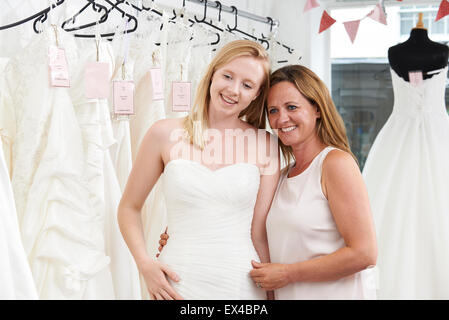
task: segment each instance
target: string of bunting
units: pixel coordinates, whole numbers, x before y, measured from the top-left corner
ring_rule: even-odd
[[[370,18],[382,24],[387,25],[386,15],[383,4],[384,0],[380,0],[378,4],[366,15],[363,18],[355,20],[342,22],[346,31],[352,43],[354,43],[360,24],[360,22],[366,18]],[[330,15],[326,10],[323,10],[318,34],[330,28],[337,21],[333,18]],[[435,21],[437,21],[443,18],[449,14],[449,0],[442,0],[440,4],[438,12]],[[320,6],[317,0],[307,0],[304,7],[304,13]],[[399,2],[402,2],[402,0],[395,0]]]

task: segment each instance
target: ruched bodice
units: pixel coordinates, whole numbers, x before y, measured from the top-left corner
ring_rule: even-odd
[[[398,76],[392,68],[391,70],[394,95],[394,99],[393,114],[402,115],[413,117],[419,117],[424,113],[440,116],[446,112],[444,97],[445,97],[445,82],[448,67],[434,72],[439,72],[417,85],[414,85]]]
[[[166,166],[162,181],[167,210],[169,240],[158,259],[165,263],[180,276],[180,282],[172,284],[184,299],[264,299],[265,295],[262,290],[256,288],[249,275],[252,260],[260,261],[251,240],[251,224],[260,181],[260,175],[258,167],[252,164],[242,163],[231,165],[214,171],[201,164],[190,160],[177,159],[169,162]]]

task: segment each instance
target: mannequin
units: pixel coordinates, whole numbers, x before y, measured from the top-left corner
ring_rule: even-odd
[[[377,295],[379,299],[449,299],[449,232],[449,225],[447,193],[449,189],[449,148],[444,147],[449,139],[449,116],[446,110],[445,96],[449,50],[447,46],[431,41],[427,36],[427,30],[422,27],[420,13],[420,22],[412,31],[408,40],[389,49],[389,57],[394,101],[392,113],[378,134],[370,150],[363,169],[363,176],[367,187],[377,233],[379,282]],[[411,70],[422,73],[422,80],[418,73],[415,78],[408,77]]]
[[[407,81],[409,81],[409,71],[423,71],[423,79],[428,79],[434,74],[427,74],[428,72],[446,67],[448,63],[449,54],[449,50],[448,46],[433,41],[428,38],[427,29],[424,28],[422,21],[422,13],[419,13],[419,20],[416,27],[412,29],[409,39],[404,42],[389,48],[388,53],[388,57],[391,68],[402,78]]]

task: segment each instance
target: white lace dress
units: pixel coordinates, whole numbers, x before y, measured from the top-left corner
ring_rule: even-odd
[[[111,299],[115,297],[109,268],[110,260],[105,251],[105,232],[104,215],[98,214],[91,205],[90,198],[89,180],[86,176],[84,136],[68,88],[53,88],[49,87],[47,58],[48,46],[56,42],[53,28],[48,28],[41,34],[36,36],[26,49],[12,59],[6,68],[6,89],[7,97],[0,106],[3,122],[2,134],[12,147],[11,162],[12,184],[23,241],[40,299]],[[72,37],[58,28],[58,38],[60,45],[66,49],[66,54],[71,76],[79,62],[77,47]]]
[[[2,123],[0,116],[0,255],[2,258],[0,260],[0,299],[37,299],[38,297],[31,271],[23,246],[18,223],[16,209],[10,179],[8,167],[3,155],[2,144]],[[0,77],[0,105],[2,100],[3,84],[2,77]],[[0,60],[0,70],[3,74],[4,64]]]

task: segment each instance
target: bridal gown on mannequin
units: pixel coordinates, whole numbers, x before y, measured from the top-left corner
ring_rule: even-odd
[[[180,282],[171,282],[174,289],[185,299],[197,299],[201,300],[214,299],[266,299],[265,291],[257,288],[249,275],[252,260],[260,261],[251,239],[251,225],[260,179],[259,168],[253,164],[241,163],[232,165],[213,171],[199,163],[190,160],[176,159],[169,162],[165,167],[162,183],[167,207],[168,228],[170,239],[158,258],[180,276]]]
[[[449,189],[449,149],[446,145],[449,140],[449,119],[445,106],[445,91],[447,72],[447,66],[430,78],[423,80],[420,84],[414,85],[398,76],[395,71],[391,70],[394,93],[394,103],[393,112],[376,138],[368,156],[363,172],[369,195],[376,227],[378,243],[379,291],[378,298],[383,299],[449,299],[449,203],[447,193]]]

